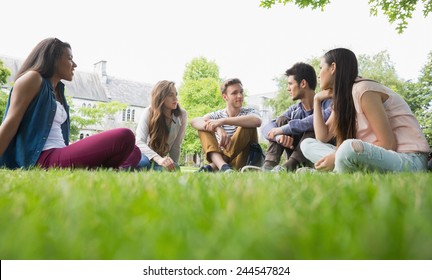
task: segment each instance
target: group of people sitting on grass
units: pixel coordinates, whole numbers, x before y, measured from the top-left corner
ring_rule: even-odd
[[[277,172],[302,170],[306,167],[313,171],[351,172],[358,171],[384,172],[425,171],[430,167],[430,148],[417,120],[402,97],[378,82],[359,77],[356,55],[348,49],[338,48],[326,52],[321,60],[319,76],[321,91],[316,93],[317,79],[314,67],[305,63],[297,63],[287,70],[288,90],[293,100],[300,100],[282,114],[262,127],[262,133],[269,143],[264,162],[260,169]],[[0,129],[0,167],[13,169],[37,167],[44,168],[109,168],[131,170],[158,170],[174,171],[179,169],[180,148],[185,135],[188,120],[186,111],[180,107],[174,82],[160,80],[152,90],[151,105],[144,110],[135,133],[127,128],[112,129],[69,144],[70,122],[68,105],[65,97],[63,80],[71,81],[76,67],[70,45],[56,38],[44,39],[34,48],[17,73],[15,83],[9,95],[4,117]],[[226,104],[225,108],[191,120],[190,125],[197,130],[208,165],[202,165],[198,172],[231,172],[245,168],[252,144],[258,144],[258,129],[262,123],[259,112],[252,108],[243,106],[244,96],[243,86],[239,78],[225,80],[221,86],[221,94]],[[287,155],[287,160],[280,164],[284,151]]]

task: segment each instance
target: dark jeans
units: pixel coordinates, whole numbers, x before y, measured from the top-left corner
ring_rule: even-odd
[[[137,170],[147,171],[150,170],[159,171],[163,171],[167,170],[162,166],[153,161],[150,160],[146,155],[142,154],[141,156],[141,160],[139,162],[137,166]],[[179,172],[180,168],[179,166],[175,161],[174,164],[176,168],[175,170]]]
[[[288,170],[294,170],[301,166],[310,166],[312,163],[305,158],[300,148],[300,144],[304,139],[309,138],[315,138],[315,135],[313,131],[309,131],[304,133],[300,135],[296,135],[292,136],[294,139],[294,144],[293,142],[294,149],[290,149],[283,146],[276,142],[269,141],[269,145],[267,149],[265,160],[266,162],[270,161],[274,164],[278,164],[284,151],[286,152],[287,156],[287,160],[284,165]],[[278,127],[282,126],[288,123],[288,119],[281,116],[276,119],[276,123]]]

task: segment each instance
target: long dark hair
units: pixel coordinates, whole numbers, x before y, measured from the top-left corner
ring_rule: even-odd
[[[65,48],[71,49],[70,44],[63,42],[56,38],[48,38],[43,40],[35,46],[22,65],[18,71],[16,75],[15,80],[22,76],[25,73],[30,70],[36,71],[40,73],[42,77],[47,78],[51,78],[54,74],[56,61],[61,57]]]
[[[150,111],[149,134],[150,138],[149,142],[149,146],[156,152],[161,156],[163,156],[167,154],[169,150],[168,140],[169,130],[168,126],[166,123],[165,117],[163,114],[163,104],[166,98],[175,88],[175,82],[163,80],[158,82],[153,88],[151,93],[152,97]],[[180,105],[176,105],[178,107],[171,112],[176,116],[180,116],[181,112]]]
[[[339,48],[328,51],[324,56],[325,62],[330,65],[335,62],[336,67],[333,88],[333,105],[336,123],[334,129],[334,130],[338,147],[345,139],[351,139],[356,137],[357,125],[356,111],[355,108],[352,93],[353,84],[358,76],[358,65],[356,56],[352,51],[342,48]]]

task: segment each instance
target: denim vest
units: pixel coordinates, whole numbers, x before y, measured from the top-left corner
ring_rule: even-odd
[[[53,91],[52,85],[49,79],[44,78],[42,82],[40,91],[32,101],[27,109],[19,126],[16,134],[3,154],[0,158],[0,167],[4,167],[12,169],[21,168],[29,168],[36,164],[44,146],[52,126],[57,106]],[[69,143],[70,121],[69,114],[69,108],[64,93],[64,83],[58,82],[58,88],[62,103],[67,113],[67,120],[61,126],[63,137],[67,146]],[[13,87],[10,92],[3,120],[7,115],[13,90]]]

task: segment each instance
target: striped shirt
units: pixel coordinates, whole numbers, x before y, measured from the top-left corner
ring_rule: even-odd
[[[226,109],[222,109],[205,115],[211,119],[215,120],[229,117],[227,112]],[[250,115],[254,115],[259,118],[261,118],[260,114],[256,109],[249,107],[243,107],[240,109],[240,113],[236,116],[234,117],[241,116]],[[227,135],[231,137],[236,131],[237,130],[237,126],[229,125],[223,125],[223,128],[227,134]]]

